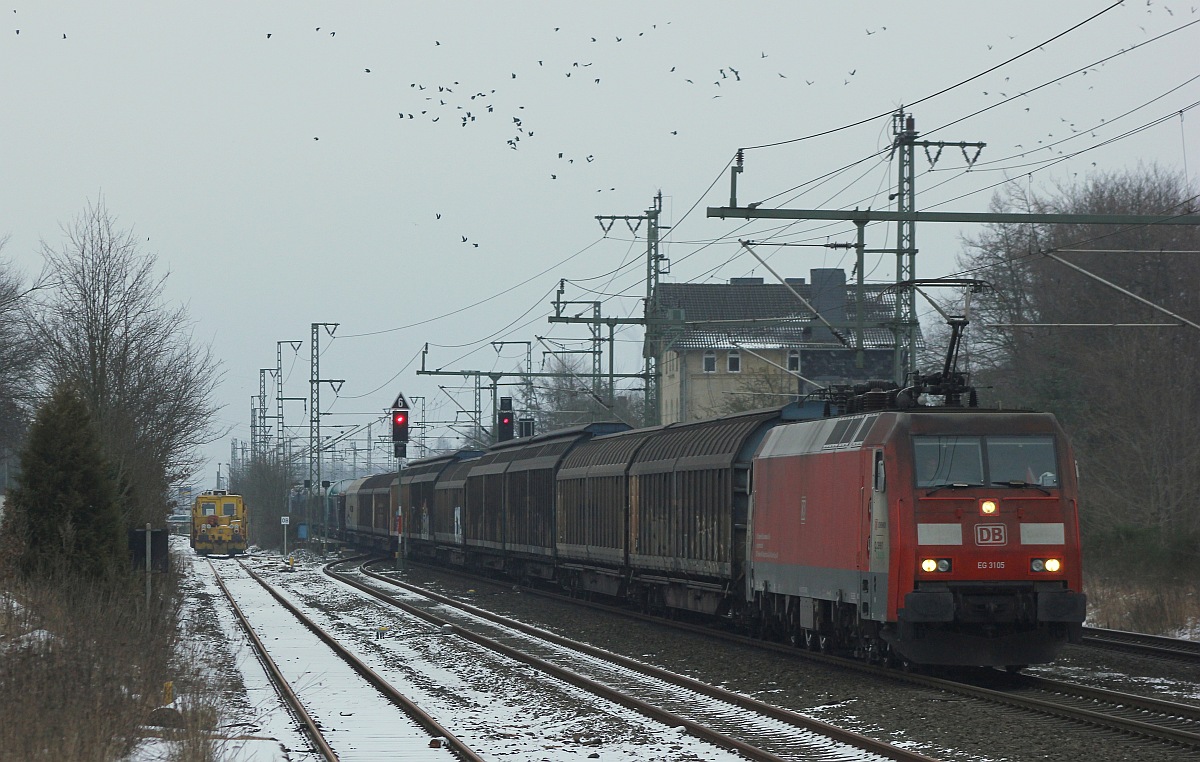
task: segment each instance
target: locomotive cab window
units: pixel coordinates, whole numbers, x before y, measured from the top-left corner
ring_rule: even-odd
[[[976,486],[991,484],[1032,485],[1043,487],[1058,487],[1057,462],[1053,438],[1049,436],[1024,436],[913,436],[913,446],[917,487],[933,487],[958,484]]]
[[[223,510],[221,515],[228,516],[234,516],[236,504],[232,502],[227,502],[222,505]]]
[[[216,515],[216,503],[204,502],[201,507],[202,509],[202,515],[207,516],[212,516]]]
[[[1051,436],[986,437],[990,481],[994,483],[1021,483],[1049,487],[1058,487],[1058,480],[1054,442]]]
[[[932,487],[951,484],[984,485],[985,481],[983,475],[982,441],[980,437],[958,436],[914,436],[913,441],[917,487]]]

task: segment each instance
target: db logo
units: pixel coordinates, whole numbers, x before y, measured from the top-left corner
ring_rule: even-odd
[[[976,545],[1007,545],[1006,528],[1004,524],[998,524],[984,525],[980,524],[975,526]]]

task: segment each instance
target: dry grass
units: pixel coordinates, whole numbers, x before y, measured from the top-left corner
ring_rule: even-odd
[[[1089,623],[1102,627],[1176,637],[1200,638],[1200,588],[1192,581],[1179,579],[1131,580],[1127,577],[1091,575],[1085,579],[1085,591],[1088,597]]]
[[[174,678],[178,695],[175,727],[161,727],[162,737],[170,739],[170,758],[187,762],[206,762],[220,758],[221,742],[212,734],[218,723],[218,694],[191,665],[196,655],[181,653],[177,625],[178,581],[170,575],[155,575],[155,592],[147,609],[143,577],[126,577],[115,581],[5,578],[0,595],[0,755],[0,760],[118,760],[128,755],[147,735],[146,725],[172,712],[156,711],[162,703],[164,681]]]

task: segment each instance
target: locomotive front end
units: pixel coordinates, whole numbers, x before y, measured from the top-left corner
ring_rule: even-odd
[[[900,462],[912,479],[911,520],[900,521],[901,544],[909,549],[898,556],[897,580],[905,580],[895,591],[896,623],[884,636],[895,650],[917,663],[1015,666],[1051,661],[1064,643],[1078,642],[1085,614],[1078,526],[1078,502],[1074,463],[1067,440],[1051,415],[1031,413],[911,416],[910,445],[897,447]]]

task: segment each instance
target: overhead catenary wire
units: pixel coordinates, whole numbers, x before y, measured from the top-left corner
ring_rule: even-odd
[[[1123,0],[1118,0],[1105,8],[1038,44],[989,68],[909,103],[910,108],[952,91],[1024,57],[1067,35],[1123,4]],[[740,150],[753,150],[772,147],[805,141],[821,137],[865,124],[877,119],[889,116],[894,112],[890,110],[842,126],[795,138],[768,143],[744,147]]]
[[[1084,67],[1073,70],[1073,71],[1055,78],[1048,80],[1034,88],[1022,92],[1029,93],[1035,91],[1073,75],[1103,63],[1116,57],[1122,55],[1138,48],[1144,47],[1169,35],[1187,28],[1198,22],[1190,22],[1166,33],[1159,35],[1152,39],[1137,44],[1130,48],[1125,49],[1117,53],[1098,60],[1091,63]],[[792,190],[796,190],[809,184],[818,182],[821,180],[834,176],[847,169],[880,154],[886,153],[890,153],[890,147],[876,153],[838,169],[802,184],[797,186],[793,186],[791,189],[779,192],[765,198],[764,201],[772,200]],[[677,263],[682,262],[703,250],[709,246],[713,245],[714,242],[724,239],[725,235],[720,239],[715,239],[706,243],[698,249],[687,254],[675,260]],[[714,272],[729,263],[728,262],[733,260],[731,259],[719,264],[715,266],[705,273],[703,273],[697,277],[701,278],[705,277],[708,273]],[[957,123],[970,116],[969,114],[968,116],[953,120],[935,128],[931,132],[936,131]],[[1043,163],[1048,164],[1053,164],[1064,159],[1058,158],[1055,159],[1049,159],[1044,162],[1035,162],[1039,164]],[[729,234],[728,237],[733,237],[733,235],[745,228],[749,223],[740,226]],[[1126,137],[1131,133],[1126,134],[1100,144],[1096,147],[1102,146],[1121,138]],[[782,226],[778,229],[781,231],[793,227],[795,223],[791,223],[793,224]],[[828,223],[819,227],[824,228],[833,227],[837,223]],[[716,181],[714,181],[705,192],[702,196],[707,194],[715,185]],[[1167,92],[1173,92],[1173,91],[1193,80],[1189,79],[1188,81]],[[999,104],[993,104],[992,108],[1012,100],[1012,98],[1009,98]],[[628,288],[632,289],[636,287],[637,283],[632,283]],[[956,199],[965,197],[965,195],[969,195],[971,194],[966,194],[955,197]],[[995,187],[994,185],[992,186],[988,186],[980,190],[986,190],[991,187]],[[613,297],[624,295],[624,291],[618,294]],[[692,207],[693,210],[699,202],[698,200]],[[725,165],[727,169],[732,160]],[[995,169],[988,168],[988,171],[995,171]],[[801,233],[805,234],[812,231],[811,230]],[[1077,155],[1083,151],[1071,155],[1073,156]],[[958,176],[966,173],[964,172],[960,172]],[[1079,136],[1082,137],[1084,133],[1081,132]],[[1064,141],[1059,141],[1054,144],[1055,145]],[[1160,98],[1168,94],[1164,93]],[[1136,108],[1130,111],[1136,111]],[[1092,150],[1090,148],[1083,150]],[[878,196],[878,190],[875,195]],[[675,233],[673,229],[671,233]],[[1143,104],[1143,107],[1148,104]],[[1071,139],[1076,136],[1071,136]],[[1153,100],[1148,102],[1153,102]]]
[[[606,303],[609,299],[616,299],[628,296],[632,298],[632,294],[628,294],[627,292],[619,292],[611,288],[611,284],[615,281],[618,273],[624,268],[624,264],[622,267],[618,267],[616,270],[610,271],[610,273],[606,274],[609,280],[609,283],[604,285],[607,286],[601,290],[583,289],[597,295],[604,297]],[[681,258],[674,261],[678,262],[682,261],[685,259],[696,254],[713,245],[715,245],[710,242],[705,244],[700,248],[695,251],[687,253]],[[791,226],[785,226],[780,230],[782,231],[775,236],[775,238],[781,237],[786,234],[787,234]],[[466,344],[458,345],[454,346],[472,346],[475,344],[481,344],[491,338],[490,336],[488,339],[482,339],[477,342],[473,342]],[[501,329],[501,333],[504,330],[512,327],[514,323],[521,320],[521,318],[528,314],[529,311],[526,311],[522,316],[517,318],[518,319],[504,328],[506,329]],[[804,235],[809,231],[796,231],[792,230],[791,233],[793,235],[797,234]],[[459,310],[452,312],[440,317],[445,317],[459,312],[462,310]],[[709,189],[705,191],[706,195],[710,191],[717,181],[714,181],[713,185],[710,185]],[[434,318],[429,321],[424,321],[413,325],[420,325],[426,322],[432,322],[432,320],[439,318]],[[638,263],[634,262],[628,264],[631,268]],[[620,330],[625,331],[628,326],[622,326]],[[699,204],[699,199],[694,206],[693,204],[692,210]],[[673,235],[675,231],[673,230],[667,235]],[[1114,6],[1108,6],[1110,7],[1101,13],[1105,12]],[[636,287],[636,283],[630,287],[631,288]],[[969,79],[962,82],[964,83],[970,81]],[[388,329],[391,330],[401,330],[398,328],[396,329]],[[671,239],[675,242],[677,242],[677,239]],[[492,336],[493,337],[498,334],[493,333]],[[773,241],[778,244],[780,241]],[[369,334],[358,334],[361,335],[371,335]],[[700,199],[703,200],[703,194]],[[605,277],[603,276],[595,276],[598,277]],[[1086,23],[1085,21],[1080,23]],[[948,90],[953,88],[947,88]],[[630,309],[634,309],[632,306]],[[411,327],[410,325],[405,327]],[[585,280],[590,280],[588,279],[582,279]],[[478,306],[476,305],[470,305],[473,306]],[[409,364],[411,365],[411,360]],[[726,166],[728,167],[728,163]],[[676,227],[678,228],[678,224]]]
[[[492,295],[473,303],[439,315],[409,324],[381,330],[354,334],[342,335],[342,339],[356,338],[379,335],[413,328],[435,322],[480,306],[533,281],[567,263],[586,252],[604,240],[600,238],[571,255],[549,267],[505,289],[499,289]]]

